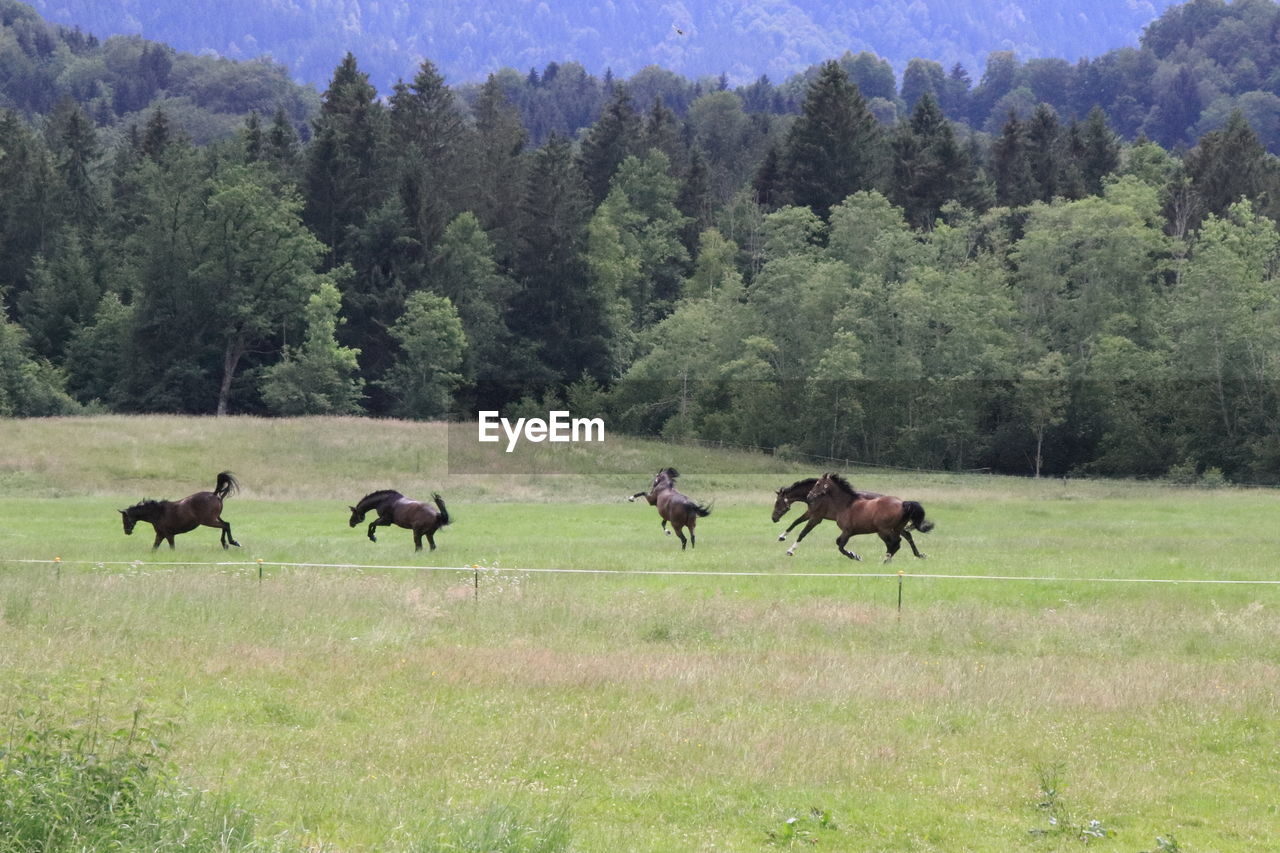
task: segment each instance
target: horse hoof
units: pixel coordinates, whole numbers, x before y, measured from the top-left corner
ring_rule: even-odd
[[[789,549],[785,552],[788,557],[794,556],[794,549]]]
[[[777,541],[782,542],[786,541],[786,535],[784,534],[778,537]]]
[[[670,530],[666,530],[664,531],[665,535],[670,536],[672,535],[672,532]]]

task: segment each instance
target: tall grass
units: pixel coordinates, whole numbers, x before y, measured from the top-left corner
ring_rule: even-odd
[[[0,852],[17,853],[94,850],[237,851],[255,848],[253,821],[245,812],[182,785],[168,756],[164,727],[151,728],[137,711],[128,727],[111,729],[95,716],[81,721],[60,720],[43,710],[9,707],[0,710],[0,732]]]

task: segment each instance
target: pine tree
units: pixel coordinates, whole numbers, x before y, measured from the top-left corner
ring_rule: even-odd
[[[471,209],[479,219],[480,226],[492,238],[496,258],[505,267],[509,266],[515,254],[519,221],[519,208],[528,169],[528,159],[525,153],[528,137],[517,110],[509,101],[499,82],[492,74],[482,87],[472,108],[475,124],[475,140],[468,167],[474,177],[471,193]]]
[[[856,191],[871,189],[882,172],[883,133],[860,92],[837,62],[830,61],[823,64],[817,77],[808,88],[800,117],[795,121],[787,138],[784,156],[784,168],[795,204],[809,207],[824,218],[832,207]]]
[[[992,175],[994,179],[997,205],[1010,207],[1019,207],[1029,204],[1036,196],[1036,187],[1028,158],[1025,126],[1015,113],[1011,112],[1002,129],[1000,137],[993,143],[991,161]]]
[[[1105,114],[1101,108],[1095,106],[1089,113],[1084,123],[1082,131],[1083,154],[1080,164],[1080,171],[1086,192],[1096,195],[1101,193],[1103,180],[1107,176],[1116,171],[1120,164],[1120,145],[1118,136],[1110,129]]]
[[[614,97],[582,142],[580,154],[581,170],[587,186],[592,205],[598,205],[608,193],[610,181],[619,166],[626,157],[638,152],[641,142],[642,121],[634,107],[625,86],[617,85],[614,90]]]
[[[585,259],[586,227],[592,211],[588,191],[567,139],[555,135],[534,154],[525,201],[516,270],[521,289],[514,299],[512,330],[536,348],[539,363],[526,365],[524,380],[536,383],[573,381],[585,371],[602,383],[609,378],[608,354],[610,337],[605,299],[592,285]]]
[[[349,228],[358,225],[387,195],[382,169],[386,136],[385,118],[367,74],[359,70],[355,57],[348,52],[338,67],[323,97],[320,115],[315,121],[314,140],[308,148],[304,180],[305,215],[307,225],[326,246],[329,266],[336,266],[346,259],[344,244]]]

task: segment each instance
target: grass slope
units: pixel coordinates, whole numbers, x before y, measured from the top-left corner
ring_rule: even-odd
[[[608,464],[586,452],[566,457],[562,476],[449,474],[441,426],[352,419],[99,418],[0,423],[0,711],[76,715],[91,707],[126,726],[134,711],[175,724],[173,758],[190,784],[234,800],[255,817],[262,848],[352,850],[503,849],[754,850],[810,845],[836,850],[1072,850],[1091,840],[1106,849],[1148,850],[1172,836],[1184,850],[1267,850],[1276,827],[1280,590],[1274,586],[1104,583],[1098,578],[1269,580],[1280,557],[1274,491],[1199,491],[1136,483],[1058,481],[856,470],[854,483],[923,501],[938,530],[917,538],[930,560],[900,556],[892,567],[908,572],[899,616],[896,577],[839,577],[845,572],[883,573],[875,540],[852,540],[868,561],[855,565],[836,554],[828,522],[787,559],[767,518],[774,488],[817,471],[761,457],[609,439]],[[151,553],[149,527],[125,538],[115,510],[144,496],[177,497],[208,486],[221,469],[233,469],[246,486],[224,511],[244,549],[224,553],[208,528],[178,537],[177,550]],[[441,490],[457,522],[438,535],[439,551],[414,555],[408,531],[384,531],[375,545],[347,526],[347,503],[386,485],[416,496]],[[681,490],[716,505],[691,553],[661,535],[653,508],[624,502],[666,463],[682,469]],[[1061,578],[1052,582],[922,578],[914,573]],[[547,568],[719,574],[543,574]],[[386,569],[290,567],[283,563],[396,565]],[[471,843],[502,825],[505,841]],[[479,563],[483,571],[424,571]]]

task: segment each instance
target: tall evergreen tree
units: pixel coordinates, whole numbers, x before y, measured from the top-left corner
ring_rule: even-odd
[[[918,101],[910,121],[900,124],[892,140],[893,162],[893,185],[892,200],[902,208],[909,223],[918,228],[931,228],[945,203],[950,200],[971,201],[968,189],[974,178],[973,171],[965,152],[956,139],[951,127],[932,95],[925,93]]]
[[[1011,111],[997,140],[993,143],[991,157],[992,176],[995,184],[996,201],[1000,206],[1015,207],[1027,205],[1037,196],[1036,182],[1032,173],[1027,151],[1026,127],[1016,114]]]
[[[386,189],[383,170],[386,134],[384,114],[367,74],[359,70],[355,57],[348,52],[338,67],[322,99],[320,114],[314,122],[314,138],[307,151],[303,191],[306,223],[327,248],[327,265],[336,266],[346,259],[345,241],[350,228],[357,225],[385,199]]]
[[[519,210],[528,168],[528,159],[525,152],[528,136],[517,109],[509,100],[497,78],[491,75],[481,89],[472,109],[475,122],[475,143],[472,147],[469,169],[473,177],[470,208],[479,219],[479,225],[493,241],[496,260],[505,268],[510,266],[516,250],[519,222]]]
[[[882,172],[883,133],[858,89],[837,61],[823,63],[817,77],[808,88],[800,117],[794,123],[787,138],[784,156],[784,168],[795,204],[810,207],[823,218],[837,204],[851,194],[874,187]]]
[[[470,135],[457,102],[433,63],[426,59],[410,84],[398,83],[390,100],[390,122],[392,149],[396,155],[399,191],[406,215],[420,245],[428,252],[440,239],[448,222],[464,204],[465,178],[462,155]]]
[[[1186,168],[1193,188],[1200,198],[1202,211],[1222,217],[1231,205],[1244,198],[1252,200],[1259,198],[1269,182],[1267,154],[1258,137],[1245,119],[1243,113],[1238,110],[1232,113],[1225,127],[1205,134],[1185,158]]]
[[[642,141],[642,121],[633,104],[625,86],[617,85],[614,90],[613,97],[582,143],[580,152],[581,170],[593,206],[599,204],[607,194],[613,175],[626,157],[638,152]]]
[[[593,287],[585,259],[586,227],[591,214],[590,196],[567,139],[555,135],[534,156],[524,205],[520,248],[517,260],[517,278],[521,289],[514,299],[513,330],[537,348],[538,364],[529,366],[524,379],[538,383],[574,381],[584,372],[602,382],[610,378],[608,306],[602,294]]]

